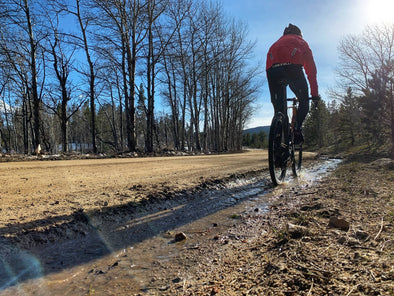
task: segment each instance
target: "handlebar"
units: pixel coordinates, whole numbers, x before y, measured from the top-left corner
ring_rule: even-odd
[[[315,97],[310,97],[307,99],[316,103],[321,100],[321,97],[319,96]],[[296,97],[292,97],[294,98],[287,98],[287,101],[296,101],[300,100]]]

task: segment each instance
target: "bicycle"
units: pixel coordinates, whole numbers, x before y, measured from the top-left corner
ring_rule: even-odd
[[[276,186],[284,182],[288,166],[291,164],[292,170],[294,177],[298,176],[301,169],[302,159],[302,143],[296,145],[294,142],[294,138],[295,124],[299,101],[295,96],[294,98],[287,98],[287,102],[292,102],[292,105],[287,107],[288,111],[286,115],[281,112],[277,112],[274,116],[270,127],[269,138],[269,169],[271,178],[274,186]]]

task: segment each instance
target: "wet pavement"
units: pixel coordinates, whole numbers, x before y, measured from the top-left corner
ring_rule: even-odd
[[[5,240],[0,241],[1,258],[0,271],[0,295],[99,295],[114,294],[118,291],[133,289],[143,291],[152,277],[157,276],[151,272],[152,266],[174,259],[183,249],[197,247],[202,233],[209,233],[210,237],[231,227],[238,216],[260,214],[267,210],[267,194],[281,195],[281,191],[308,186],[312,186],[338,165],[339,160],[324,160],[304,169],[298,179],[289,178],[286,183],[276,188],[272,188],[268,172],[252,178],[235,180],[217,188],[217,190],[203,190],[188,196],[181,196],[169,200],[151,203],[137,209],[120,209],[116,212],[82,216],[89,226],[84,234],[72,239],[41,245],[27,250],[19,250]],[[176,243],[174,239],[176,233],[185,233],[187,240]]]

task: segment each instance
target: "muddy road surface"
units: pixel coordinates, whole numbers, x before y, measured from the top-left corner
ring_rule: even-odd
[[[339,163],[334,160],[315,162],[313,153],[306,156],[312,161],[299,179],[291,180],[279,188],[272,189],[266,168],[266,152],[256,150],[239,154],[181,157],[63,161],[50,161],[10,163],[0,163],[0,224],[0,295],[230,295],[214,281],[207,279],[207,288],[201,288],[201,281],[222,259],[217,253],[212,259],[213,245],[230,246],[232,241],[247,246],[266,231],[259,227],[244,225],[269,215],[272,199],[282,198],[290,193],[300,195],[309,191]]]
[[[0,266],[0,289],[5,293],[7,288],[18,287],[30,281],[39,282],[45,277],[56,277],[54,286],[59,287],[59,283],[80,272],[85,264],[91,265],[95,260],[132,248],[136,254],[135,245],[162,233],[168,233],[176,228],[236,204],[239,199],[229,193],[231,186],[235,194],[241,192],[243,187],[254,187],[243,190],[260,192],[266,188],[267,176],[261,180],[261,173],[266,174],[267,160],[267,151],[254,150],[238,154],[197,156],[115,159],[97,159],[83,160],[10,162],[0,163],[0,240],[2,264]],[[81,294],[87,284],[83,282],[82,289],[70,293]],[[41,287],[37,289],[34,285],[31,291],[41,291]],[[60,286],[59,295],[63,294],[64,288]],[[134,287],[140,287],[137,280]],[[52,280],[47,280],[49,287]]]

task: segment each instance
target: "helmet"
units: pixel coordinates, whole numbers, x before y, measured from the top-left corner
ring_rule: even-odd
[[[293,34],[298,35],[302,37],[302,34],[300,29],[296,26],[290,23],[289,26],[284,29],[284,31],[283,35]]]

